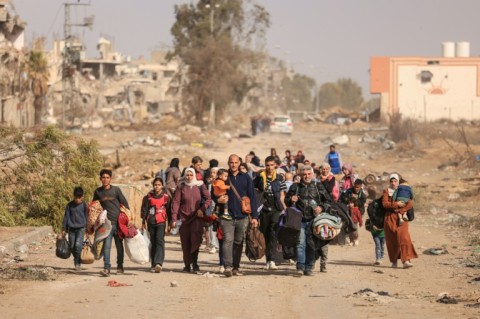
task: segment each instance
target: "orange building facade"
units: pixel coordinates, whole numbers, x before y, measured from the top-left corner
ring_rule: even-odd
[[[372,57],[370,72],[370,93],[379,94],[381,101],[381,120],[388,122],[393,115],[401,114],[402,118],[409,118],[421,121],[432,121],[440,119],[463,120],[480,119],[480,57]]]

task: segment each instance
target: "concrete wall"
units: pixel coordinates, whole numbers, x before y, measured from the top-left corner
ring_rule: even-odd
[[[419,120],[435,120],[444,118],[454,120],[476,118],[480,118],[480,113],[478,107],[480,100],[476,92],[477,74],[477,70],[476,66],[432,66],[428,67],[424,66],[420,67],[416,66],[399,66],[398,71],[398,104],[399,110],[403,117],[412,118]],[[422,83],[420,79],[420,72],[425,71],[431,72],[433,76],[429,82]]]
[[[34,109],[32,103],[21,103],[18,97],[12,96],[11,97],[7,97],[2,100],[0,112],[0,122],[15,127],[19,128],[30,127],[34,125]]]

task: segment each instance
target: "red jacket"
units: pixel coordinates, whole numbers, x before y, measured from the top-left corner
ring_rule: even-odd
[[[354,223],[358,223],[360,225],[358,226],[363,226],[363,221],[361,213],[358,207],[349,207],[350,213],[351,218]]]

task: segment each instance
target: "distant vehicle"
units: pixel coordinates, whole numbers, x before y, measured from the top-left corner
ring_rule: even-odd
[[[286,115],[278,115],[273,118],[270,124],[270,132],[273,133],[283,133],[292,134],[293,132],[293,124],[291,119],[290,116]]]

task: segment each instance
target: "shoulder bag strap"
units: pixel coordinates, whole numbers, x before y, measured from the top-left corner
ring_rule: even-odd
[[[241,202],[241,198],[233,183],[229,177],[230,183],[230,185],[237,197]]]

